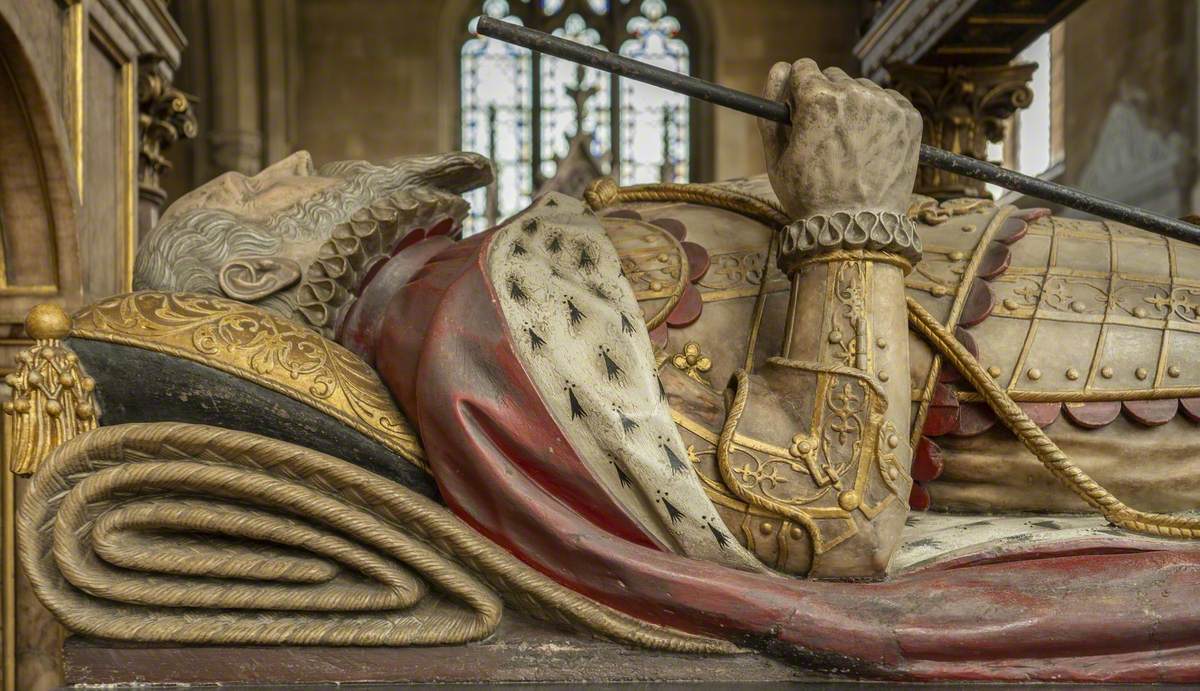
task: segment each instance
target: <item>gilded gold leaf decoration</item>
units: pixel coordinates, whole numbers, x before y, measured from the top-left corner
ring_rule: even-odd
[[[72,337],[125,344],[192,360],[262,385],[315,408],[347,424],[424,469],[424,453],[414,431],[374,371],[353,353],[307,328],[244,303],[213,296],[146,291],[115,296],[86,307],[75,316]]]

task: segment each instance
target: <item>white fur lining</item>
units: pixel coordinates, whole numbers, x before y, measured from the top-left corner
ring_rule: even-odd
[[[552,192],[496,233],[486,262],[516,353],[568,442],[603,487],[643,529],[679,554],[761,572],[763,566],[732,537],[702,488],[675,427],[657,375],[653,350],[632,289],[622,274],[617,252],[596,218],[586,213],[581,201]]]

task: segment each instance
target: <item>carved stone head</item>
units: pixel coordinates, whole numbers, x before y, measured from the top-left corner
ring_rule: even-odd
[[[300,151],[251,176],[229,171],[181,197],[167,209],[158,225],[142,239],[136,258],[134,288],[221,295],[256,304],[280,315],[302,321],[330,335],[341,307],[350,301],[362,277],[413,230],[461,223],[468,206],[458,194],[492,181],[492,170],[486,157],[464,152],[396,159],[379,164],[362,161],[335,162],[315,170],[309,153]]]

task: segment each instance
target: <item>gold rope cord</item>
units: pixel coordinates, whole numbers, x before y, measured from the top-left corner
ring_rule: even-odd
[[[385,645],[456,644],[482,639],[495,631],[503,614],[502,599],[534,616],[635,645],[678,652],[731,652],[737,648],[727,643],[648,624],[611,609],[559,585],[483,537],[438,503],[352,464],[303,447],[244,432],[180,423],[139,423],[97,428],[80,434],[55,450],[35,475],[18,517],[20,559],[38,597],[70,630],[113,639],[201,644]]]
[[[767,200],[725,189],[699,184],[661,183],[620,187],[610,177],[596,179],[585,192],[584,200],[595,212],[617,203],[650,202],[684,202],[720,208],[747,216],[777,230],[791,222],[782,207]]]
[[[1001,226],[1013,212],[1013,207],[1009,206],[1001,208],[994,214],[975,245],[970,258],[960,278],[946,323],[956,326],[987,248]],[[942,359],[935,350],[931,359],[929,370],[922,388],[917,410],[912,420],[910,435],[910,447],[915,450],[920,442],[942,366]]]
[[[1000,418],[1051,473],[1113,524],[1130,531],[1163,537],[1200,539],[1200,518],[1140,511],[1124,504],[1074,464],[989,375],[974,357],[926,310],[910,296],[907,300],[910,323],[970,381]]]

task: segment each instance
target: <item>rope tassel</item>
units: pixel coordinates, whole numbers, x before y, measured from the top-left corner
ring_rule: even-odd
[[[1072,462],[1061,450],[987,373],[981,364],[918,302],[909,296],[907,303],[910,323],[932,346],[958,368],[1000,418],[1051,473],[1114,525],[1135,532],[1162,537],[1200,539],[1200,518],[1140,511],[1124,504]]]
[[[5,382],[12,390],[12,400],[3,403],[3,411],[12,418],[10,434],[6,439],[12,472],[19,475],[31,475],[48,455],[65,442],[96,427],[97,411],[93,394],[95,382],[83,372],[76,355],[60,342],[70,333],[71,320],[58,305],[44,304],[33,308],[25,319],[26,332],[36,340],[34,345],[18,354],[18,369],[5,377]]]

